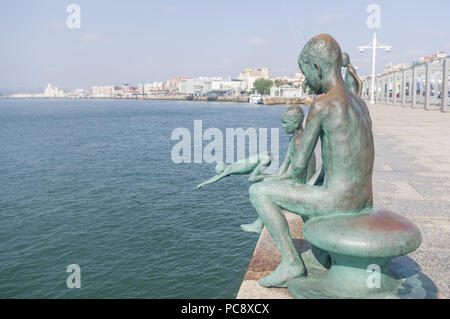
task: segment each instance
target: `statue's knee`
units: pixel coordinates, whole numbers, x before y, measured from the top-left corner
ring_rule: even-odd
[[[256,186],[259,184],[252,184],[249,188],[249,192],[250,196],[255,195],[256,190]]]
[[[258,183],[251,185],[250,190],[249,188],[250,197],[255,199],[259,198],[260,199],[270,198],[268,197],[269,193],[269,190],[264,182],[259,182],[261,183]]]
[[[257,184],[252,184],[249,189],[249,193],[251,197],[255,197],[261,194],[261,189],[262,191],[261,184],[262,183],[255,183]]]

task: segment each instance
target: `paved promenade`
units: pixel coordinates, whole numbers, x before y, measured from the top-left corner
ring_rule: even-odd
[[[389,105],[374,105],[370,107],[373,126],[376,157],[373,177],[374,193],[374,205],[394,211],[412,220],[422,231],[423,241],[420,248],[402,260],[431,278],[438,288],[440,298],[450,298],[450,113],[442,113],[438,111],[428,111]],[[271,271],[278,262],[279,256],[268,232],[264,230],[256,247],[254,256],[237,298],[290,298],[286,289],[267,289],[258,285],[257,279]],[[290,223],[295,224],[297,229],[301,228],[301,221],[290,215]],[[298,230],[294,231],[290,229],[294,238],[301,238]],[[297,240],[300,247],[302,241]]]

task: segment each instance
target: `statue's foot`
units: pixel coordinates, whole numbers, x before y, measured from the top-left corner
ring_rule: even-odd
[[[257,220],[250,224],[243,224],[240,226],[243,231],[250,232],[261,233],[264,227],[264,225],[262,221],[258,218]]]
[[[269,287],[286,288],[290,280],[300,277],[305,275],[305,268],[301,263],[297,264],[285,264],[281,263],[276,269],[276,270],[267,276],[264,277],[259,280],[260,284],[265,287]]]

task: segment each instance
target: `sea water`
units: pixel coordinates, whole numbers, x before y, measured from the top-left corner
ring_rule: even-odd
[[[197,191],[195,186],[215,175],[215,163],[173,163],[171,151],[176,141],[171,140],[172,130],[182,127],[193,130],[195,120],[202,120],[203,129],[213,127],[225,132],[226,128],[281,128],[281,114],[286,107],[212,102],[117,100],[30,100],[1,99],[0,107],[0,298],[234,298],[237,294],[258,239],[258,234],[242,232],[239,225],[253,221],[257,215],[249,200],[247,176],[231,176]],[[65,268],[72,264],[80,265],[80,288],[69,289],[66,282],[69,275]],[[279,136],[280,164],[287,149],[289,137],[280,129]]]

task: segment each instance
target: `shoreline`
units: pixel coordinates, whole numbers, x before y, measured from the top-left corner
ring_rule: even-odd
[[[34,99],[38,100],[47,99],[55,99],[82,100],[86,99],[89,100],[150,100],[173,101],[182,101],[205,102],[224,102],[245,103],[249,103],[249,97],[243,96],[237,96],[211,97],[197,97],[175,96],[161,96],[163,97],[127,98],[101,97],[71,98],[69,97],[3,97],[0,99],[28,99],[32,100]],[[297,98],[275,97],[265,96],[267,97],[262,97],[262,105],[289,105],[293,104],[310,105],[311,101],[304,98]]]

